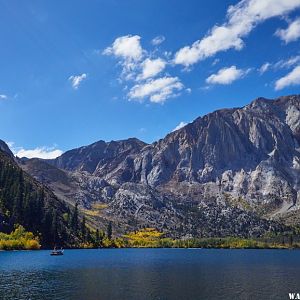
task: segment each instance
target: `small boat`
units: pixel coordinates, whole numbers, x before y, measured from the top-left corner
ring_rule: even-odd
[[[64,250],[61,248],[62,249],[58,249],[54,248],[51,252],[50,255],[53,256],[59,256],[64,254]]]

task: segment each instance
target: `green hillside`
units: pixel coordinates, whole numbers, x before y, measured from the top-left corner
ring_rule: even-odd
[[[35,180],[21,169],[16,163],[11,156],[0,150],[0,232],[8,233],[12,232],[17,225],[21,225],[28,231],[33,232],[34,235],[39,237],[42,247],[52,247],[56,245],[68,247],[76,247],[85,241],[86,237],[81,234],[82,231],[89,233],[87,228],[82,229],[82,225],[77,210],[69,208],[64,202],[59,200],[50,190]]]

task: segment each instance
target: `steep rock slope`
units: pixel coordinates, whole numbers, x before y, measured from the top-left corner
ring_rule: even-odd
[[[126,226],[131,229],[140,226],[155,226],[166,230],[172,234],[213,235],[258,235],[270,230],[279,230],[276,224],[265,219],[284,219],[292,213],[297,214],[299,208],[300,142],[300,95],[294,95],[272,100],[260,98],[241,108],[219,110],[199,118],[181,129],[169,134],[164,138],[150,145],[145,144],[135,139],[106,143],[101,141],[94,144],[69,151],[57,159],[44,162],[53,166],[66,177],[73,195],[58,192],[58,186],[63,183],[61,179],[51,178],[51,173],[45,168],[43,175],[29,166],[30,161],[26,162],[24,167],[39,180],[50,185],[57,195],[73,201],[78,201],[87,208],[91,208],[95,202],[106,203],[107,207],[99,212],[102,218],[112,219],[121,232]]]
[[[132,174],[128,173],[130,169],[131,157],[139,153],[140,151],[146,144],[139,140],[131,137],[130,139],[118,141],[112,141],[108,143],[103,141],[99,141],[93,144],[68,151],[61,156],[54,160],[47,161],[58,168],[70,171],[85,171],[98,177],[109,178],[116,178],[121,171],[121,179],[123,182],[132,180]]]
[[[281,201],[282,206],[286,202],[292,205],[297,205],[299,188],[300,162],[299,142],[300,122],[300,96],[289,96],[280,98],[274,101],[261,98],[240,109],[221,110],[197,119],[192,123],[177,131],[168,135],[163,139],[145,148],[134,160],[134,171],[136,180],[154,187],[163,185],[176,186],[180,183],[187,184],[199,183],[204,186],[214,182],[214,193],[229,193],[236,197],[240,196],[245,197],[249,204],[267,204]]]

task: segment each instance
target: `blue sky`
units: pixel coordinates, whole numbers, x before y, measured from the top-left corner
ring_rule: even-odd
[[[53,157],[64,151],[102,139],[107,141],[135,137],[148,142],[162,138],[179,124],[184,124],[196,118],[219,108],[243,106],[259,96],[274,98],[282,95],[299,93],[300,81],[300,0],[245,0],[241,1],[213,0],[208,1],[190,0],[148,0],[64,1],[0,0],[0,138],[11,143],[12,148],[21,155],[45,157]]]

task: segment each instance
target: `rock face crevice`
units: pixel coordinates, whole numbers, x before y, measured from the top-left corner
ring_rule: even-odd
[[[32,160],[25,160],[22,167],[39,180],[48,184],[57,195],[70,202],[79,201],[85,208],[91,208],[94,202],[106,203],[108,207],[101,212],[102,216],[114,219],[122,227],[131,228],[138,226],[152,225],[174,233],[212,235],[229,233],[238,234],[261,233],[275,225],[266,220],[281,218],[291,224],[291,215],[296,214],[299,208],[300,184],[300,95],[291,95],[272,100],[260,98],[241,108],[219,110],[199,118],[184,127],[149,145],[134,138],[122,141],[114,141],[107,143],[102,140],[91,145],[68,151],[56,159],[43,162],[55,168],[59,179],[52,179],[56,172],[48,168],[33,166]],[[231,226],[237,219],[242,226]],[[233,220],[232,216],[244,216]],[[216,229],[211,225],[215,219]]]

